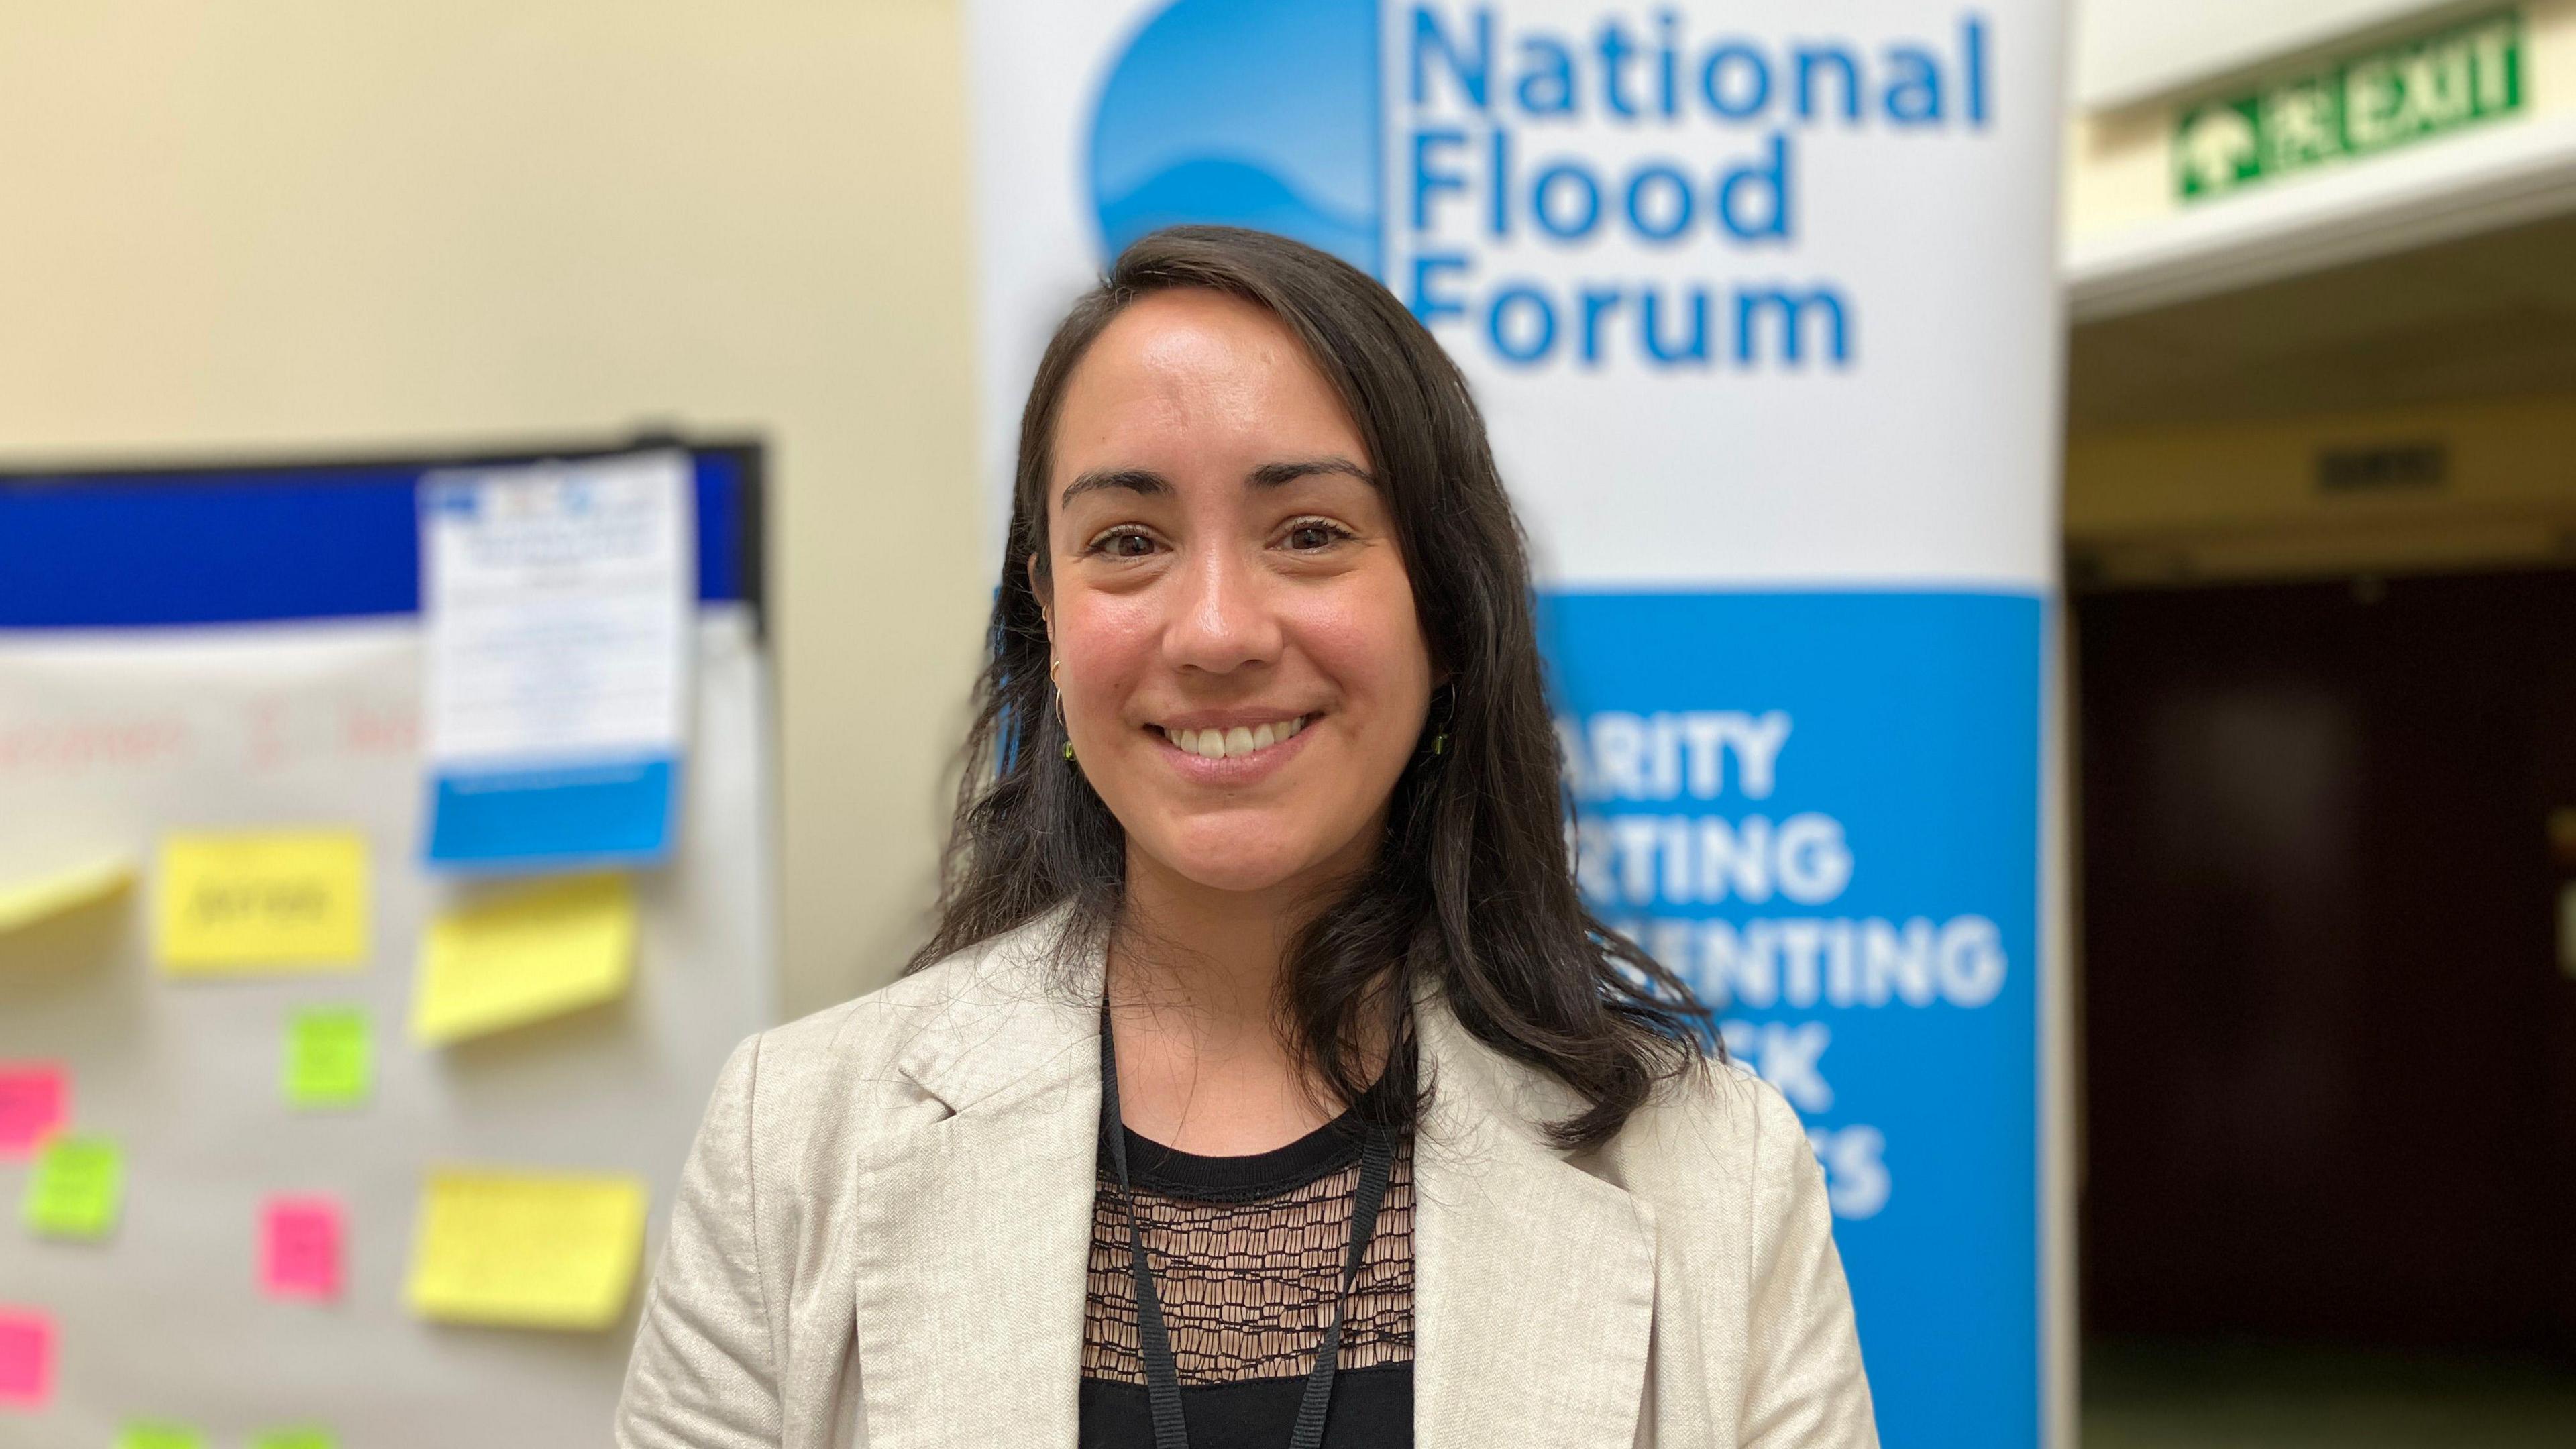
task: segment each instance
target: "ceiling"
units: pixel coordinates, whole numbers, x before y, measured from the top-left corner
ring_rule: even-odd
[[[2576,215],[2569,215],[2159,309],[2081,325],[2070,334],[2067,423],[2075,431],[2165,424],[2234,421],[2560,391],[2576,394]]]

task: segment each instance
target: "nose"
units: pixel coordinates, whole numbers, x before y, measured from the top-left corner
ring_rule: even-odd
[[[1217,548],[1199,552],[1169,579],[1169,609],[1163,633],[1164,658],[1173,668],[1219,674],[1277,661],[1283,635],[1263,569],[1233,549]]]

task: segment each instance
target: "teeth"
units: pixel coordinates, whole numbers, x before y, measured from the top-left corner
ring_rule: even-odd
[[[1166,737],[1180,750],[1209,759],[1221,759],[1248,754],[1288,740],[1301,731],[1305,721],[1300,717],[1249,727],[1165,730]]]

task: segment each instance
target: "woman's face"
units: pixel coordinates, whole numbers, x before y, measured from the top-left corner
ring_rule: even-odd
[[[1033,580],[1046,607],[1066,728],[1082,770],[1149,863],[1208,888],[1237,891],[1318,884],[1364,865],[1381,831],[1384,808],[1424,726],[1433,673],[1405,565],[1357,429],[1294,335],[1266,310],[1214,292],[1176,289],[1136,300],[1099,335],[1068,382],[1056,423],[1048,497],[1051,576]]]

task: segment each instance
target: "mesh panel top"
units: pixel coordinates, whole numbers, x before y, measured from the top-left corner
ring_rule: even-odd
[[[1143,1237],[1180,1384],[1186,1386],[1302,1376],[1309,1370],[1331,1317],[1348,1251],[1351,1215],[1360,1173],[1360,1139],[1338,1123],[1301,1142],[1258,1158],[1194,1159],[1128,1134],[1128,1149]],[[1374,1236],[1346,1307],[1339,1363],[1346,1370],[1410,1363],[1413,1356],[1412,1150],[1408,1140],[1395,1153]],[[1085,1377],[1143,1385],[1126,1210],[1114,1172],[1104,1165],[1098,1180],[1090,1257],[1082,1371]],[[1192,1166],[1221,1165],[1222,1173],[1192,1172]],[[1265,1175],[1258,1165],[1274,1163],[1283,1170]]]

